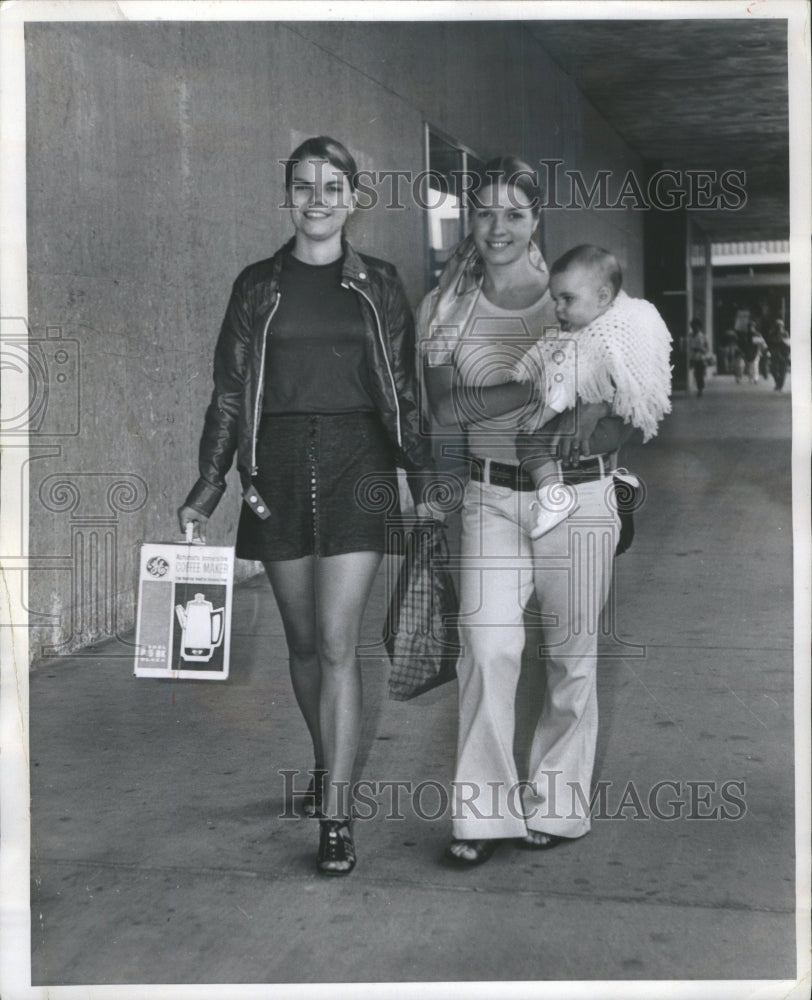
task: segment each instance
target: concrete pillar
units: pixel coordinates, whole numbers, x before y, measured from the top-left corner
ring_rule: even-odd
[[[657,307],[670,331],[673,339],[672,362],[674,367],[672,382],[674,389],[687,387],[687,368],[685,362],[685,345],[690,297],[689,270],[686,266],[688,239],[687,215],[684,210],[665,211],[652,207],[645,213],[644,226],[644,296]]]
[[[711,352],[715,353],[715,334],[713,318],[713,280],[712,249],[711,236],[705,233],[705,264],[704,273],[705,295],[704,327]]]

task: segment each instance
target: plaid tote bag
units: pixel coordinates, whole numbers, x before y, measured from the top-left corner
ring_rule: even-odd
[[[458,629],[455,620],[458,610],[457,595],[449,565],[449,551],[443,522],[422,521],[407,529],[404,536],[404,556],[390,602],[384,628],[384,643],[390,658],[389,695],[391,700],[405,701],[456,678],[456,663],[460,650]]]

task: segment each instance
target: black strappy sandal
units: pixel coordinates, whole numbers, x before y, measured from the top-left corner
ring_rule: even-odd
[[[491,858],[499,842],[498,839],[465,839],[453,838],[443,856],[444,863],[454,868],[469,868],[483,864]],[[463,845],[473,851],[473,857],[466,857],[458,854],[452,849],[456,845]]]
[[[340,820],[320,819],[320,838],[317,859],[317,869],[322,875],[339,876],[349,874],[356,865],[356,854],[349,820]],[[339,863],[344,867],[332,867]]]
[[[302,799],[302,810],[305,816],[310,817],[316,817],[320,816],[322,812],[324,785],[324,781],[326,773],[325,769],[315,768],[310,772],[311,777],[309,785]]]
[[[569,838],[558,835],[550,834],[539,831],[529,831],[524,837],[516,839],[516,846],[524,850],[534,851],[549,850],[561,845],[567,844],[578,838]]]

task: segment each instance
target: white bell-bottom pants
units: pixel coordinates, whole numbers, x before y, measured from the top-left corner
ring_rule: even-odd
[[[608,477],[578,487],[578,505],[564,521],[535,541],[529,537],[538,515],[530,506],[536,493],[472,481],[467,485],[462,514],[460,598],[462,652],[459,663],[459,723],[457,760],[452,800],[453,836],[466,839],[523,837],[528,829],[578,838],[590,830],[589,801],[598,725],[596,675],[599,632],[607,626],[602,614],[610,588],[619,524],[612,478]],[[525,640],[524,610],[534,590],[544,625],[546,690],[531,746],[527,783],[520,786],[514,756],[515,698]]]

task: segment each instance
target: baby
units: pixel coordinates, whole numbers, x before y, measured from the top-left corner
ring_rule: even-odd
[[[645,300],[630,298],[622,289],[622,271],[614,255],[596,246],[580,245],[567,252],[552,265],[550,272],[550,291],[565,338],[541,338],[513,369],[516,380],[541,379],[545,389],[545,407],[533,433],[519,433],[516,444],[519,461],[529,472],[538,491],[538,521],[530,536],[535,538],[543,535],[572,512],[581,486],[563,487],[557,476],[553,482],[541,470],[550,464],[549,434],[541,434],[542,427],[565,410],[574,408],[578,399],[588,403],[608,403],[613,414],[643,431],[644,442],[655,436],[660,419],[669,412],[671,335],[655,307]],[[638,485],[633,477],[625,477],[629,485]]]

